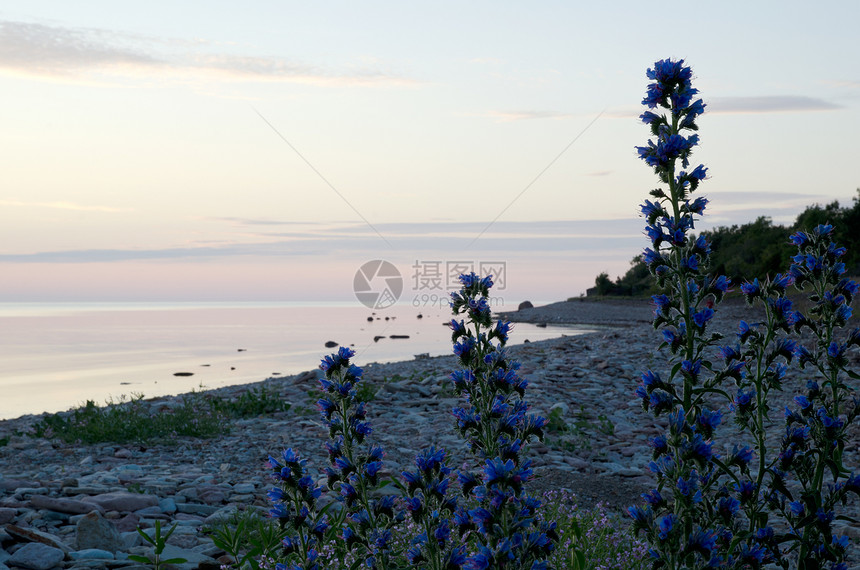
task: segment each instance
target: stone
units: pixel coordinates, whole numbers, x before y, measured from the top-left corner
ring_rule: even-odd
[[[177,505],[179,513],[198,515],[205,517],[212,514],[218,510],[218,507],[211,505],[189,503]]]
[[[17,515],[17,509],[13,508],[4,507],[0,507],[0,524],[7,524],[13,521]]]
[[[255,492],[255,485],[252,483],[237,483],[233,488],[233,492],[237,494],[250,494]]]
[[[20,488],[32,488],[39,487],[39,483],[35,481],[16,479],[0,479],[0,490],[11,492],[13,492]]]
[[[115,552],[123,549],[124,545],[122,538],[118,530],[111,521],[108,521],[97,512],[92,512],[87,515],[77,523],[75,533],[76,535],[75,542],[77,550],[97,549]]]
[[[56,536],[33,528],[25,528],[10,524],[5,527],[7,533],[20,541],[39,543],[59,549],[65,553],[72,551],[63,541]]]
[[[208,504],[217,504],[226,502],[227,495],[224,488],[213,486],[202,486],[197,489],[197,495],[199,499]]]
[[[168,559],[177,558],[186,559],[185,563],[170,565],[178,570],[192,570],[196,569],[202,565],[207,565],[214,564],[216,569],[220,566],[213,558],[189,549],[185,549],[168,544],[165,548],[161,555],[161,559]],[[150,548],[147,551],[150,557],[154,557],[154,549]]]
[[[521,310],[527,309],[534,308],[534,305],[529,301],[528,300],[521,302],[518,306],[518,311]]]
[[[74,551],[69,554],[69,557],[73,560],[89,559],[108,560],[116,559],[114,553],[109,551],[94,548]]]
[[[49,570],[60,565],[65,557],[65,553],[61,550],[38,542],[33,542],[25,545],[14,553],[8,560],[10,565],[33,570]]]
[[[123,512],[131,512],[148,507],[158,505],[158,498],[152,495],[124,492],[111,492],[89,497],[85,497],[82,501],[95,504],[100,506],[107,511],[113,510]]]
[[[114,523],[118,531],[122,533],[124,532],[135,531],[139,525],[140,517],[133,513],[131,513],[123,517],[114,521]]]
[[[171,498],[165,498],[160,500],[158,505],[162,512],[169,514],[172,514],[176,512],[177,508],[176,502]]]
[[[325,343],[325,347],[328,348],[332,348],[338,346],[338,343],[333,341],[328,341]]]
[[[104,513],[104,509],[98,505],[77,500],[50,497],[43,495],[33,495],[30,500],[31,505],[35,508],[40,509],[46,509],[62,513],[75,514],[86,514],[94,510],[98,510]]]

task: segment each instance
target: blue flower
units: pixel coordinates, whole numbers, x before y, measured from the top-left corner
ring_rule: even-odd
[[[654,449],[653,454],[653,458],[656,459],[665,454],[669,451],[666,437],[662,435],[656,435],[653,439],[649,441],[649,445]]]
[[[751,461],[753,456],[753,450],[747,446],[738,447],[735,443],[729,462],[742,467],[747,467]]]
[[[416,465],[420,472],[428,475],[433,474],[437,474],[443,469],[446,455],[445,450],[441,448],[437,450],[434,445],[428,449],[424,449],[415,458]]]
[[[698,197],[691,203],[687,207],[690,212],[694,214],[700,215],[704,212],[706,205],[710,201],[702,197]],[[703,239],[703,236],[698,236],[702,239]]]
[[[754,481],[748,480],[743,480],[733,485],[738,495],[741,504],[747,504],[757,496],[757,487]]]
[[[716,543],[716,533],[711,530],[706,530],[699,527],[688,537],[688,547],[691,551],[700,553],[707,559],[714,548]]]
[[[732,496],[721,497],[718,503],[718,511],[726,523],[739,511],[740,506],[740,502]]]
[[[659,509],[666,504],[666,500],[665,500],[657,489],[653,489],[647,493],[643,493],[641,496],[649,506],[655,509]]]
[[[761,295],[761,287],[759,282],[756,277],[752,282],[746,282],[741,285],[741,291],[747,301],[747,302],[751,302],[755,299]]]
[[[714,309],[706,308],[696,313],[693,316],[694,322],[699,329],[704,329],[707,324],[714,315],[715,314]]]
[[[642,507],[636,506],[630,506],[627,511],[629,515],[633,520],[635,529],[636,528],[646,529],[650,524],[652,516],[652,512],[650,508],[643,509]]]
[[[817,237],[824,237],[829,236],[832,232],[833,228],[833,224],[822,224],[814,227],[813,234]]]
[[[468,363],[471,357],[471,352],[475,349],[476,343],[475,339],[472,337],[467,337],[453,345],[453,351],[465,365]]]
[[[740,388],[738,391],[732,402],[732,409],[742,415],[750,412],[755,404],[755,399],[756,391],[753,387],[747,390]]]
[[[722,411],[718,410],[711,410],[705,406],[696,419],[697,426],[702,432],[706,438],[710,438],[715,430],[720,425],[722,417]]]
[[[660,518],[658,522],[658,533],[659,539],[663,541],[667,540],[675,525],[677,518],[674,514],[669,514]]]
[[[652,392],[648,400],[648,405],[653,409],[654,413],[658,415],[671,409],[674,401],[673,396],[667,392],[661,389],[657,389]]]
[[[702,435],[697,433],[689,443],[688,446],[688,452],[689,458],[700,463],[706,462],[710,461],[713,455],[712,448],[712,442],[703,438]]]
[[[319,368],[328,373],[334,373],[343,366],[347,365],[350,358],[355,355],[355,351],[347,347],[340,347],[338,352],[323,358]]]
[[[798,517],[802,517],[805,512],[805,507],[803,503],[799,501],[793,501],[789,503],[789,508],[792,514]]]
[[[808,236],[805,232],[799,231],[790,236],[790,242],[794,245],[800,248],[806,245],[810,241]]]

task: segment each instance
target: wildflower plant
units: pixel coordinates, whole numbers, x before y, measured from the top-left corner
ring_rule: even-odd
[[[330,524],[324,510],[316,508],[316,500],[322,492],[305,469],[305,462],[291,449],[284,451],[283,460],[269,458],[274,479],[281,484],[268,494],[275,504],[270,513],[295,531],[283,541],[285,556],[294,561],[292,566],[280,565],[285,568],[308,570],[317,567],[321,543],[332,538],[329,529],[340,533],[337,537],[344,547],[337,552],[340,564],[348,557],[369,568],[390,568],[392,527],[402,520],[402,514],[395,512],[394,498],[390,496],[374,497],[374,492],[383,485],[380,475],[384,453],[382,447],[366,440],[373,429],[366,417],[365,403],[357,401],[356,393],[363,374],[362,369],[349,362],[355,352],[343,346],[337,352],[323,359],[320,366],[325,374],[319,381],[323,396],[317,403],[321,417],[330,434],[326,445],[330,466],[325,468],[328,488],[336,494],[341,507],[335,524]]]
[[[468,557],[466,567],[475,569],[494,568],[547,568],[546,557],[553,551],[557,537],[555,521],[540,521],[536,514],[542,503],[525,491],[525,485],[533,476],[530,460],[523,458],[526,446],[533,439],[541,439],[548,420],[529,412],[529,406],[523,398],[528,382],[517,374],[521,364],[511,358],[505,347],[511,324],[500,320],[494,324],[488,302],[489,291],[493,284],[491,276],[482,277],[472,273],[460,275],[461,289],[452,294],[452,310],[455,317],[450,323],[454,351],[463,367],[451,374],[452,382],[466,404],[453,410],[459,433],[469,442],[472,450],[484,465],[479,475],[464,470],[457,475],[463,494],[474,498],[479,506],[465,512],[460,510],[454,518],[462,533],[471,532],[479,548]]]
[[[754,323],[740,322],[735,342],[721,345],[722,335],[707,332],[717,307],[732,285],[727,277],[707,273],[710,245],[705,237],[690,234],[709,201],[691,197],[708,173],[703,164],[689,170],[691,151],[699,142],[696,120],[706,107],[691,84],[692,72],[682,61],[660,60],[646,73],[651,80],[643,103],[650,108],[640,116],[655,138],[636,151],[654,170],[664,187],[653,190],[641,208],[652,247],[644,251],[644,259],[663,292],[654,296],[654,326],[662,332],[661,348],[669,351],[668,373],[644,371],[637,393],[646,411],[669,416],[667,432],[654,438],[652,468],[659,486],[643,496],[646,506],[629,508],[636,529],[648,538],[655,567],[679,568],[708,566],[755,567],[774,563],[787,569],[790,559],[797,558],[802,568],[843,568],[847,538],[832,536],[833,506],[845,502],[847,492],[857,493],[857,479],[842,464],[845,428],[858,413],[858,399],[846,400],[849,387],[840,378],[858,376],[846,368],[845,351],[860,343],[856,328],[841,345],[833,336],[851,315],[850,304],[858,285],[841,277],[845,267],[838,260],[845,251],[828,240],[832,228],[825,226],[791,236],[800,251],[788,273],[743,283],[739,289],[748,302],[762,305],[764,320]],[[800,411],[786,410],[785,434],[779,451],[767,449],[771,392],[782,390],[788,367],[794,362],[817,369],[826,391],[812,380],[808,394],[795,399]],[[723,420],[725,404],[742,433],[749,435],[751,444],[736,443],[724,458],[713,449],[713,436]],[[785,293],[790,286],[812,287],[810,318],[795,310]],[[807,349],[793,337],[808,328],[816,340],[814,348]],[[825,469],[832,477],[832,484],[824,488]],[[776,532],[775,517],[788,529]]]

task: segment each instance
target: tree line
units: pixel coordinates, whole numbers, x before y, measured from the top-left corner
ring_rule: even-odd
[[[843,260],[850,275],[860,275],[860,187],[857,195],[853,199],[853,206],[843,208],[837,201],[824,205],[815,204],[807,207],[796,219],[792,226],[774,225],[770,217],[762,216],[751,222],[742,225],[722,226],[701,233],[711,242],[712,251],[710,273],[729,276],[736,285],[746,280],[787,271],[791,257],[796,254],[796,247],[789,242],[789,235],[800,230],[809,230],[820,224],[832,224],[834,228],[834,241],[848,250]],[[623,275],[612,281],[605,271],[595,278],[595,287],[588,290],[588,295],[640,296],[656,292],[654,281],[640,254],[632,259],[630,269]]]

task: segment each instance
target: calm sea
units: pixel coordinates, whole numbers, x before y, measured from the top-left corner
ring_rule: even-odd
[[[441,325],[450,319],[449,310],[395,306],[375,313],[353,302],[340,304],[262,303],[0,303],[0,420],[25,414],[65,410],[91,399],[99,403],[124,394],[143,393],[146,397],[181,393],[197,389],[256,382],[274,375],[288,375],[316,368],[321,357],[332,351],[323,345],[330,340],[356,349],[356,364],[410,360],[418,353],[450,354],[450,329]],[[514,344],[583,332],[578,329],[559,327],[540,328],[527,324],[515,324],[510,343]],[[390,335],[408,335],[409,339],[390,339]],[[193,373],[189,376],[175,377],[176,372]]]

